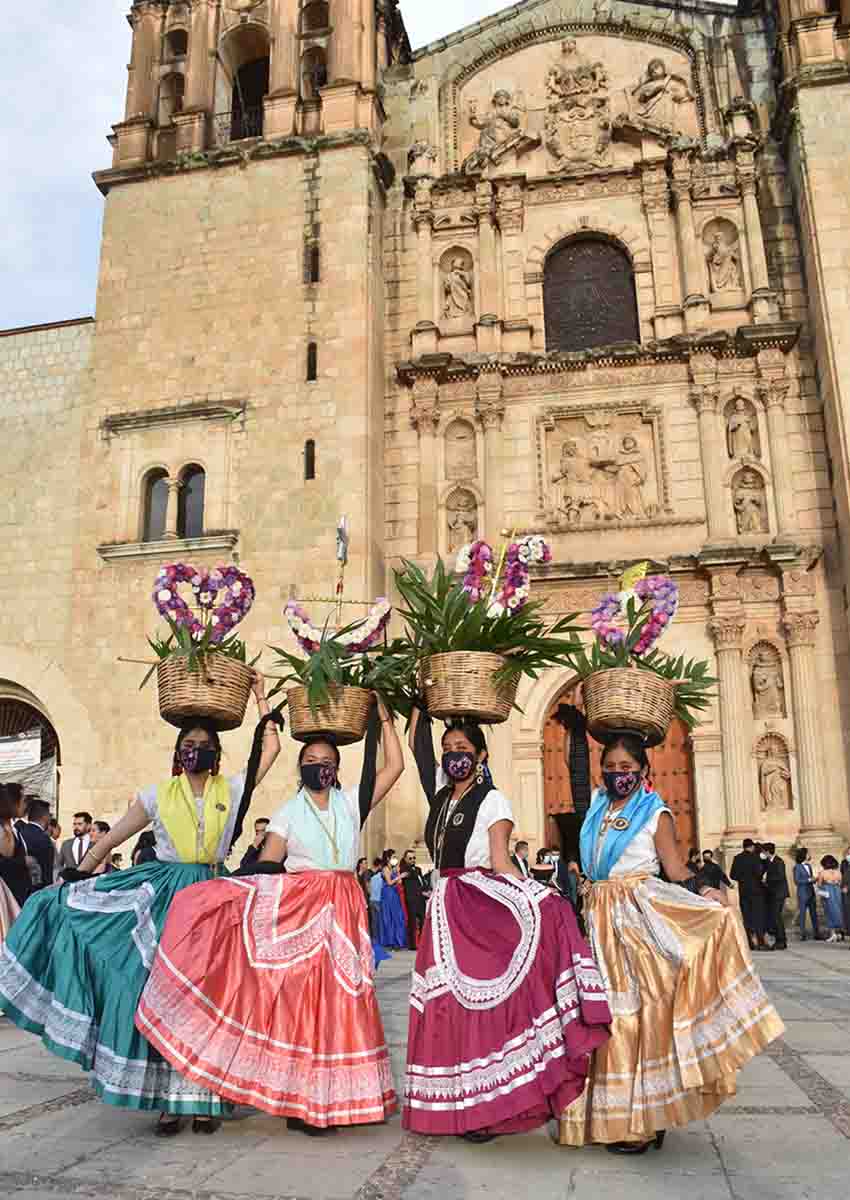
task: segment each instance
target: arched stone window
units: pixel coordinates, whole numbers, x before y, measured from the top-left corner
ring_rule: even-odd
[[[546,259],[543,284],[546,351],[578,351],[625,341],[640,342],[640,333],[633,271],[628,255],[611,241],[595,235],[571,239],[557,246]]]
[[[306,377],[307,381],[316,381],[318,377],[318,369],[317,362],[318,346],[316,342],[310,341],[307,346],[307,354]]]
[[[326,85],[328,77],[326,52],[319,46],[313,46],[304,53],[302,60],[302,93],[305,99],[318,99],[320,89]]]
[[[305,481],[313,481],[316,477],[316,448],[314,439],[309,439],[305,442],[304,453],[304,477]]]
[[[326,0],[308,0],[302,10],[302,33],[314,32],[329,28],[329,6]]]
[[[188,33],[182,29],[174,29],[167,34],[165,39],[166,49],[166,60],[185,57],[188,52]]]
[[[172,117],[183,110],[185,90],[185,80],[182,74],[175,72],[165,77],[162,81],[160,89],[160,101],[159,122],[160,126],[168,125]]]
[[[216,131],[220,142],[232,141],[263,136],[264,100],[269,90],[270,45],[267,33],[256,25],[250,24],[244,27],[237,26],[227,34],[220,45],[220,55],[223,68],[223,78],[230,87],[230,111],[217,114]]]
[[[203,535],[204,521],[205,473],[198,464],[190,464],[182,471],[180,479],[181,484],[178,499],[177,533],[180,538],[195,538]]]
[[[168,499],[168,475],[164,469],[158,468],[147,472],[143,485],[143,503],[142,542],[159,541],[164,537]]]

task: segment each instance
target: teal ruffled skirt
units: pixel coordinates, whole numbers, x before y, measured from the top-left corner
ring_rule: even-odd
[[[150,971],[171,900],[183,888],[212,877],[208,865],[153,862],[74,884],[48,888],[31,896],[8,935],[0,957],[0,1009],[18,1026],[40,1036],[46,1048],[91,1073],[94,1089],[104,1101],[118,1107],[217,1117],[233,1107],[177,1074],[135,1028],[134,1014]]]

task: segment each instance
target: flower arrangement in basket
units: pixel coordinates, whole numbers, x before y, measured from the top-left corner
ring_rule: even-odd
[[[407,626],[414,657],[420,663],[419,680],[429,714],[439,718],[467,716],[484,723],[505,722],[514,706],[519,679],[524,673],[534,678],[546,668],[570,663],[579,646],[574,614],[550,623],[541,615],[542,603],[530,601],[530,567],[551,561],[551,552],[543,537],[532,535],[506,543],[497,562],[489,544],[479,540],[461,549],[455,566],[461,581],[451,575],[440,558],[430,580],[415,564],[405,561],[401,570],[395,571],[396,585],[406,606],[399,611]]]
[[[320,733],[331,734],[339,744],[355,742],[363,738],[374,691],[380,695],[390,713],[409,713],[415,667],[408,642],[402,639],[388,640],[386,634],[392,608],[385,598],[376,601],[365,618],[337,630],[316,626],[302,607],[293,599],[285,606],[284,614],[290,629],[305,658],[273,646],[278,659],[274,666],[285,669],[271,695],[287,687],[291,734],[298,740]]]
[[[153,673],[157,673],[161,716],[178,727],[187,717],[205,716],[215,721],[221,730],[232,729],[241,725],[254,676],[252,668],[259,655],[248,663],[245,643],[235,633],[235,629],[253,606],[255,591],[253,581],[233,564],[201,569],[179,562],[164,565],[156,576],[152,598],[159,614],[166,620],[170,632],[166,638],[149,637],[148,641],[158,660],[142,681],[143,688]],[[191,590],[192,604],[178,590],[185,585]]]
[[[668,576],[647,574],[649,563],[640,563],[624,574],[619,592],[604,595],[591,613],[591,626],[595,639],[588,654],[582,647],[573,660],[582,683],[588,727],[597,738],[626,729],[640,733],[651,746],[662,742],[674,717],[680,718],[690,730],[697,723],[697,714],[708,706],[716,679],[708,674],[708,663],[666,654],[656,644],[676,615],[679,600],[677,584]]]

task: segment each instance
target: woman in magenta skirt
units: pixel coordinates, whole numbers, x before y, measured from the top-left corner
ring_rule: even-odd
[[[509,800],[494,786],[487,767],[487,748],[481,728],[471,722],[454,725],[443,735],[441,772],[436,772],[429,720],[418,714],[410,738],[430,807],[425,836],[435,867],[436,881],[419,945],[412,985],[403,1120],[405,1129],[428,1134],[454,1134],[476,1143],[537,1127],[558,1114],[584,1090],[591,1052],[607,1040],[611,1018],[604,987],[589,947],[578,930],[572,907],[554,890],[522,877],[510,861],[509,838],[514,822]]]

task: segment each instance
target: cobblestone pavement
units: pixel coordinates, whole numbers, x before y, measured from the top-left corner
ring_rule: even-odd
[[[597,1148],[578,1151],[556,1147],[545,1130],[477,1147],[454,1139],[427,1139],[403,1134],[398,1116],[385,1126],[344,1131],[317,1142],[286,1131],[282,1121],[243,1111],[212,1139],[193,1136],[190,1130],[167,1142],[153,1137],[154,1117],[104,1106],[93,1097],[77,1068],[47,1053],[36,1040],[0,1018],[0,1197],[18,1200],[101,1200],[231,1200],[288,1197],[316,1200],[418,1200],[516,1200],[519,1189],[534,1200],[567,1200],[572,1197],[642,1200],[818,1200],[845,1190],[850,1144],[850,946],[792,943],[789,951],[758,955],[758,966],[787,1026],[786,1039],[742,1072],[738,1096],[709,1121],[669,1134],[663,1151],[631,1159],[617,1158]],[[379,993],[397,1081],[403,1069],[408,977],[413,956],[401,952],[379,970]]]

